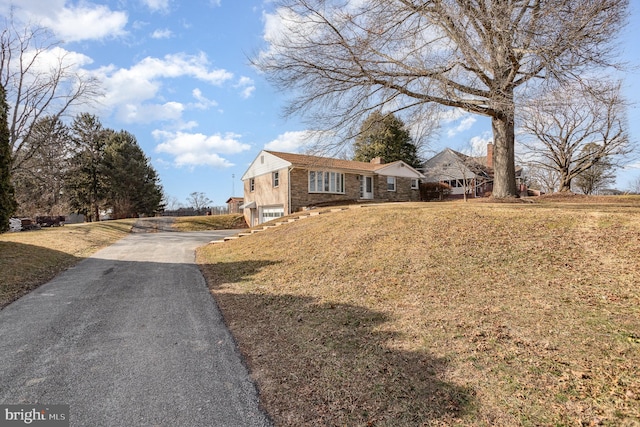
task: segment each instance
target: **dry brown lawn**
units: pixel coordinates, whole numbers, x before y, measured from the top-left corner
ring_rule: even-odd
[[[211,230],[234,229],[241,229],[248,228],[246,223],[242,214],[228,214],[226,215],[196,216],[186,217],[176,217],[172,227],[179,231],[196,231]]]
[[[615,199],[545,200],[540,203],[504,204],[463,202],[369,206],[313,217],[225,243],[201,248],[197,257],[202,269],[258,385],[263,405],[278,426],[315,426],[319,425],[382,426],[452,425],[473,426],[578,426],[587,425],[640,426],[640,197]]]
[[[0,234],[0,309],[4,306],[54,277],[58,273],[66,269],[100,249],[113,243],[129,233],[134,220],[119,220],[89,224],[67,225],[63,227],[44,228],[39,230]]]

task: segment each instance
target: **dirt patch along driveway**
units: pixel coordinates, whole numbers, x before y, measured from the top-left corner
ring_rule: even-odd
[[[194,250],[198,246],[234,233],[230,231],[188,233],[145,233],[133,234],[87,259],[0,311],[0,402],[6,404],[28,403],[69,404],[71,409],[71,425],[186,425],[195,426],[228,425],[258,426],[269,425],[269,421],[259,408],[256,390],[194,260]]]

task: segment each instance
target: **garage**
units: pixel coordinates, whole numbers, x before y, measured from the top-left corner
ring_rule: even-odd
[[[280,217],[284,216],[284,208],[281,204],[280,206],[275,206],[263,207],[262,210],[261,223],[267,222]]]

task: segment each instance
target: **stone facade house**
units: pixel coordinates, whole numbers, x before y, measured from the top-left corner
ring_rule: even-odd
[[[252,226],[308,208],[322,205],[370,201],[385,202],[420,201],[419,182],[424,176],[418,171],[402,161],[385,164],[379,159],[373,159],[370,163],[299,154],[277,152],[264,150],[256,157],[242,177],[244,185],[244,203],[242,207],[247,224]]]

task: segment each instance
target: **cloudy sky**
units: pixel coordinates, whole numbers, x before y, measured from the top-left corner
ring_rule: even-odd
[[[114,0],[110,1],[18,0],[14,1],[0,0],[0,13],[7,18],[12,8],[14,20],[37,23],[50,29],[61,43],[51,55],[65,54],[74,67],[101,80],[106,96],[92,108],[105,127],[132,132],[159,174],[166,193],[183,204],[191,192],[203,192],[217,205],[222,205],[232,195],[242,195],[241,175],[262,149],[298,151],[305,129],[296,119],[283,119],[282,112],[285,96],[272,88],[258,72],[249,65],[248,58],[265,46],[265,32],[274,30],[270,0]],[[491,137],[488,119],[453,111],[443,126],[438,142],[431,147],[435,152],[445,147],[462,149],[473,144],[483,148]],[[622,40],[627,61],[640,67],[640,14],[639,5],[634,3],[629,27]],[[632,101],[640,100],[640,69],[626,75],[626,95]],[[624,189],[640,175],[640,168],[620,171],[617,186]],[[629,111],[632,138],[640,140],[640,115],[637,105]]]

